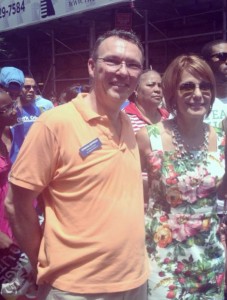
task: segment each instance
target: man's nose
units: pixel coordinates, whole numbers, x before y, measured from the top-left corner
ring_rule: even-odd
[[[122,62],[121,63],[117,71],[119,73],[126,75],[128,75],[129,71],[128,72],[128,68],[125,62],[124,61]]]

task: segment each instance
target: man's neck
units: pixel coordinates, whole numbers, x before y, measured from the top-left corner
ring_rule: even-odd
[[[31,101],[28,101],[30,102],[24,101],[20,101],[20,103],[19,107],[28,107],[34,104],[35,102],[35,100]]]
[[[97,101],[95,93],[92,92],[88,94],[87,95],[84,99],[91,108],[94,111],[100,115],[106,115],[115,129],[118,135],[120,135],[121,131],[121,125],[120,110],[120,106],[119,109],[114,109],[110,110],[109,106],[108,108],[106,107],[98,101]]]
[[[222,83],[218,83],[217,81],[216,86],[216,97],[219,98],[226,98],[227,96],[227,82]]]
[[[147,103],[147,106],[144,102],[143,106],[139,103],[137,102],[135,103],[138,108],[143,116],[147,121],[150,124],[157,123],[160,119],[160,114],[158,112],[158,106],[157,106]]]

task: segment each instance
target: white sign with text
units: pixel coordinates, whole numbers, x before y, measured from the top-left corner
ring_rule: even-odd
[[[35,24],[42,22],[51,20],[57,18],[66,16],[91,10],[102,7],[118,3],[129,2],[129,0],[0,0],[0,32]]]

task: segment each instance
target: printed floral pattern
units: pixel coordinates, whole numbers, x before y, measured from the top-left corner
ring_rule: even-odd
[[[224,137],[221,129],[216,129],[218,140],[218,152],[208,152],[206,161],[200,162],[194,166],[186,160],[179,159],[174,152],[164,152],[155,145],[161,145],[160,135],[156,125],[147,126],[148,133],[152,144],[152,154],[147,157],[148,174],[151,184],[150,188],[151,192],[150,201],[146,211],[146,242],[151,264],[151,273],[149,281],[149,300],[164,299],[201,300],[205,299],[216,300],[224,300],[224,250],[217,233],[218,225],[218,218],[216,214],[216,190],[224,172]]]

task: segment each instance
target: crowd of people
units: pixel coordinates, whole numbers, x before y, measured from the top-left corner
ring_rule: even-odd
[[[227,150],[226,144],[227,104],[227,41],[221,40],[213,41],[205,45],[199,54],[183,54],[175,58],[169,65],[162,76],[155,70],[144,70],[144,49],[135,33],[122,30],[111,30],[98,37],[88,62],[88,70],[91,86],[71,85],[62,92],[60,99],[65,104],[54,107],[53,103],[40,95],[35,79],[14,67],[3,67],[0,72],[0,273],[1,299],[74,300],[150,300],[179,299],[186,300],[224,300],[226,264],[225,217],[227,213]]]

